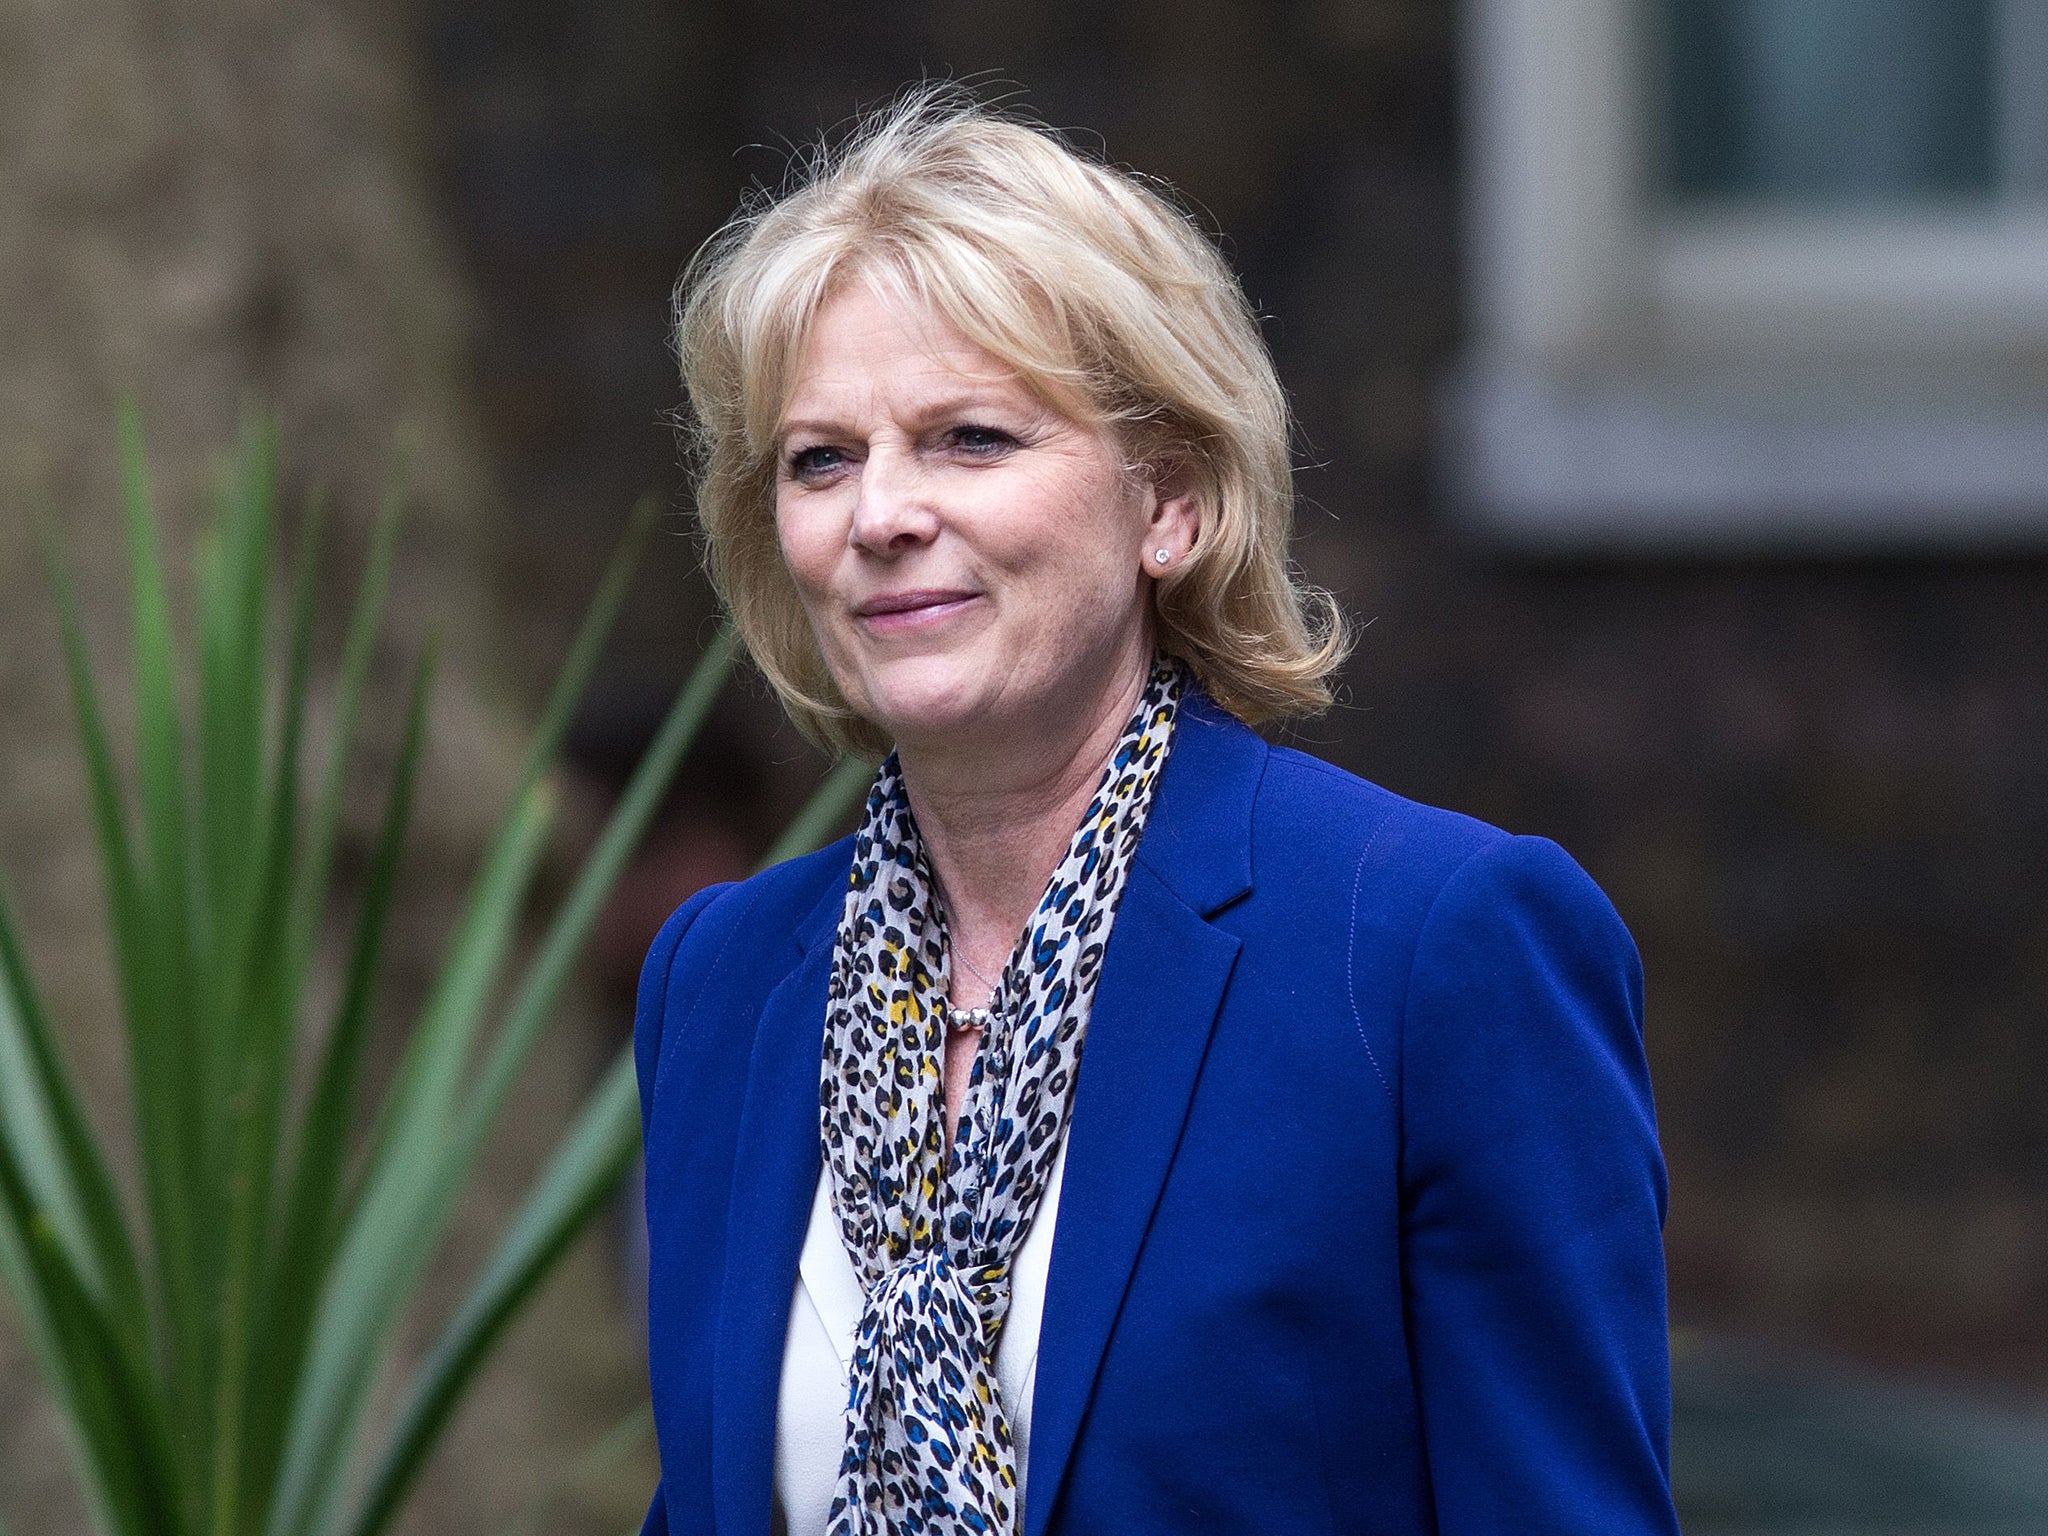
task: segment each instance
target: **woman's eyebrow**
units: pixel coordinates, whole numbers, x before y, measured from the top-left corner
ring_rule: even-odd
[[[778,446],[792,436],[802,433],[809,433],[824,436],[833,436],[844,430],[842,423],[826,418],[798,418],[782,422],[776,430],[773,440]]]
[[[1029,394],[992,385],[949,393],[918,404],[906,414],[909,421],[921,426],[938,419],[989,410],[1030,414],[1041,408]],[[793,435],[806,433],[829,437],[849,432],[851,428],[845,420],[829,416],[805,416],[787,419],[778,426],[774,441],[779,445]]]
[[[916,414],[926,418],[992,408],[1010,410],[1030,409],[1031,398],[1026,391],[1005,381],[995,381],[945,393],[924,403]]]

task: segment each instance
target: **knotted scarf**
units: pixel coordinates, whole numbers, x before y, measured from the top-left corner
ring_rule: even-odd
[[[1185,682],[1181,663],[1159,656],[1080,823],[996,985],[948,1159],[944,1132],[942,1065],[948,1023],[949,939],[895,754],[884,761],[866,804],[833,957],[822,1065],[822,1137],[838,1231],[866,1291],[850,1369],[845,1445],[828,1530],[835,1536],[1013,1536],[1019,1527],[1016,1459],[992,1361],[1011,1298],[1010,1266],[1029,1230],[1065,1133],[1088,1016],[1117,903],[1171,739]]]

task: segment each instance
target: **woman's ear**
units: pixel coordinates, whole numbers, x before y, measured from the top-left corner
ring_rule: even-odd
[[[1200,530],[1199,499],[1193,478],[1182,467],[1160,472],[1148,482],[1149,511],[1142,564],[1151,575],[1162,576],[1178,569],[1195,546]]]

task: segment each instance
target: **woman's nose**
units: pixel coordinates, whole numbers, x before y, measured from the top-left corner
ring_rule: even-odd
[[[862,467],[849,535],[855,546],[875,554],[894,554],[930,541],[938,527],[937,511],[930,497],[928,479],[911,457],[891,450],[872,450]]]

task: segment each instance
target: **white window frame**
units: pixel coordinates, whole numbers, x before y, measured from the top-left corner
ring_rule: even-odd
[[[2037,545],[2048,539],[2048,203],[1904,215],[1729,212],[1680,216],[1653,210],[1649,192],[1651,58],[1638,31],[1645,0],[1465,0],[1463,38],[1471,343],[1442,400],[1444,463],[1452,503],[1467,526],[1492,539],[1540,550],[1795,552]],[[2005,0],[2006,54],[2022,34],[2048,39],[2048,0]]]

